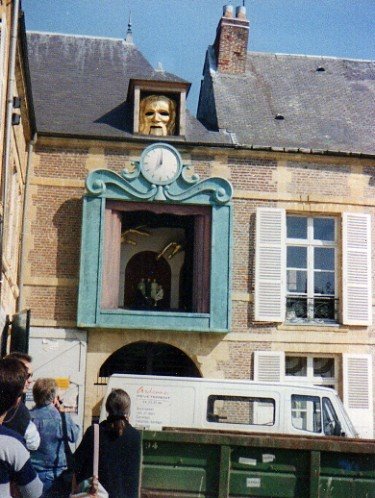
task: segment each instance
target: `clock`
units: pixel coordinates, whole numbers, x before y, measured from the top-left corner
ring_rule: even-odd
[[[153,184],[160,185],[166,185],[172,183],[180,174],[182,166],[182,162],[179,152],[173,147],[164,143],[158,143],[148,146],[142,153],[140,160],[140,166],[142,174],[147,180]]]

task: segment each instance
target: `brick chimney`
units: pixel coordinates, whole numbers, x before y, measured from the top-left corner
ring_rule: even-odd
[[[231,74],[240,74],[245,72],[246,68],[247,47],[249,32],[249,22],[246,17],[246,10],[245,6],[236,7],[236,15],[234,18],[233,5],[226,5],[223,9],[223,16],[220,21],[217,30],[216,38],[214,44],[218,71]]]

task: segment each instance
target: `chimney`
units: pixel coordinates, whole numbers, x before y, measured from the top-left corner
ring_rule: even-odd
[[[218,71],[231,74],[239,74],[244,73],[246,69],[247,47],[249,32],[249,22],[246,17],[246,9],[244,5],[236,8],[236,15],[234,18],[232,5],[226,5],[223,9],[223,16],[220,21],[217,30],[216,38],[214,44]]]

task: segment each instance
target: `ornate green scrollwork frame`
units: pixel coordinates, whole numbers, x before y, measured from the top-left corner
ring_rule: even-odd
[[[92,171],[86,179],[86,194],[83,198],[81,252],[77,325],[84,327],[129,329],[148,329],[207,332],[228,332],[230,327],[230,282],[231,278],[232,186],[226,179],[213,177],[200,181],[198,174],[189,175],[189,167],[182,166],[181,174],[175,181],[166,185],[153,185],[142,176],[139,162],[134,162],[134,171],[123,170],[120,174],[104,169]],[[209,313],[193,313],[158,311],[140,311],[125,309],[102,309],[101,301],[103,266],[105,209],[107,200],[134,202],[166,203],[172,205],[201,205],[210,206],[212,214],[211,225],[210,299]]]

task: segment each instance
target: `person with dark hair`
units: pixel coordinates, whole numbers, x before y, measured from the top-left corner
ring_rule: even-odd
[[[139,431],[132,427],[129,422],[130,406],[130,396],[121,389],[115,389],[109,395],[106,401],[107,419],[99,424],[99,472],[98,479],[108,493],[110,498],[139,498],[139,482],[141,451],[141,437]],[[92,426],[87,429],[81,442],[74,455],[74,468],[77,482],[90,478],[93,471],[94,430]]]
[[[6,355],[4,359],[7,358],[13,358],[17,359],[23,363],[31,363],[32,361],[32,357],[27,353],[16,351],[14,351]]]
[[[31,356],[26,353],[16,352],[12,352],[4,358],[11,358],[16,359],[22,362],[25,366],[27,370],[27,378],[24,385],[23,391],[17,403],[13,408],[9,410],[3,423],[4,426],[17,432],[24,438],[27,449],[31,450],[35,450],[39,447],[40,441],[40,436],[35,425],[31,420],[30,414],[22,399],[30,388],[33,374],[31,364],[32,360]]]
[[[1,498],[10,498],[11,494],[10,483],[13,482],[18,486],[18,491],[22,497],[33,498],[39,498],[42,493],[42,484],[31,464],[29,453],[25,447],[21,437],[13,430],[4,427],[3,422],[7,413],[17,402],[22,393],[28,375],[27,370],[23,363],[15,358],[0,359],[0,494]]]
[[[54,482],[62,473],[67,467],[67,462],[64,441],[65,437],[70,442],[74,442],[78,439],[79,428],[68,413],[65,413],[57,395],[57,386],[55,380],[51,378],[40,378],[35,383],[33,387],[33,394],[35,406],[30,412],[32,419],[36,425],[41,437],[41,443],[39,447],[36,451],[31,452],[31,461],[40,478],[43,483],[43,493],[47,494]],[[66,432],[64,426],[66,421]]]

